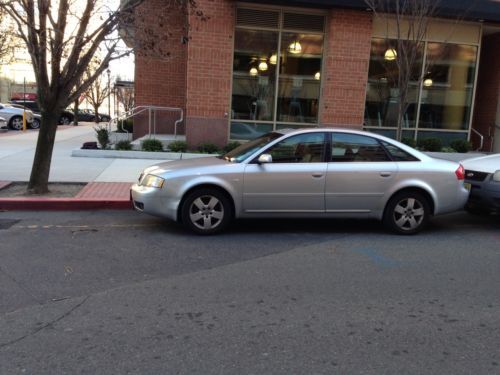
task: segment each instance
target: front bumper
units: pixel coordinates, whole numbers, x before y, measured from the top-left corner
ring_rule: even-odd
[[[468,202],[467,204],[472,207],[475,207],[490,211],[500,211],[500,182],[492,181],[492,175],[490,175],[483,181],[477,181],[467,180],[465,181],[471,184],[471,191]]]
[[[134,184],[131,188],[130,193],[131,198],[134,208],[138,211],[147,213],[151,215],[167,218],[173,220],[177,220],[177,202],[167,197],[163,189],[142,186],[138,184]]]

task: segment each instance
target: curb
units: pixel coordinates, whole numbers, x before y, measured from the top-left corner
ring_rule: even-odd
[[[31,210],[59,211],[70,210],[92,210],[107,209],[122,210],[133,209],[132,201],[128,200],[114,200],[92,199],[62,198],[0,198],[0,211]]]

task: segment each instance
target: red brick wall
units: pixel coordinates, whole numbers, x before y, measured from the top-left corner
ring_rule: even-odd
[[[475,105],[473,119],[473,128],[477,130],[485,136],[483,151],[491,151],[492,139],[490,135],[494,135],[495,130],[494,126],[496,119],[500,88],[500,33],[485,36],[482,41],[481,52],[476,93]],[[471,139],[474,144],[474,149],[478,148],[480,144],[479,138],[476,134],[471,134]]]
[[[186,133],[188,142],[192,147],[204,142],[214,143],[222,146],[226,144],[228,139],[228,115],[230,109],[234,37],[235,17],[235,2],[228,0],[197,0],[198,7],[209,19],[205,22],[195,15],[190,15],[190,38],[188,48],[186,124]]]
[[[137,12],[137,28],[136,33],[143,32],[135,37],[140,45],[136,54],[135,77],[135,96],[136,106],[151,105],[166,107],[177,107],[185,109],[186,97],[187,44],[182,43],[181,38],[187,35],[187,17],[183,9],[165,7],[165,2],[160,0],[147,0]],[[179,118],[177,113],[157,112],[157,133],[173,133],[175,120]],[[145,114],[134,119],[134,139],[148,133],[148,116]],[[153,37],[147,35],[148,29],[153,31]],[[184,124],[179,129],[182,134],[185,128]],[[168,25],[168,27],[158,27],[159,24]],[[155,41],[157,45],[150,45],[150,41]]]
[[[335,9],[330,11],[326,40],[326,51],[324,61],[324,77],[320,114],[320,123],[325,126],[340,126],[361,129],[363,124],[366,92],[371,43],[372,27],[372,14],[367,12]]]

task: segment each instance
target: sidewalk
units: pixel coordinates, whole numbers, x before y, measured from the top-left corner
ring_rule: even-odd
[[[53,155],[49,182],[76,182],[88,184],[73,198],[48,198],[40,197],[0,198],[0,210],[73,210],[110,208],[117,209],[132,209],[129,196],[129,188],[137,179],[140,173],[145,167],[165,160],[126,159],[75,157],[70,156],[73,149],[79,149],[84,142],[95,141],[94,123],[80,123],[80,126],[60,126],[57,132]],[[0,189],[13,182],[28,182],[30,175],[39,131],[29,130],[25,132],[10,131],[5,133],[0,133]]]

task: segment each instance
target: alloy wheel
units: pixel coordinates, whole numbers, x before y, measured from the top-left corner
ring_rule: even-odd
[[[194,226],[203,231],[211,231],[217,228],[222,222],[224,218],[224,206],[220,200],[216,197],[211,195],[203,195],[193,201],[189,209],[189,219]]]
[[[404,231],[413,231],[419,227],[422,223],[424,219],[425,215],[425,210],[423,204],[418,200],[414,198],[411,197],[400,200],[396,205],[393,212],[394,223],[398,226],[397,227]]]

